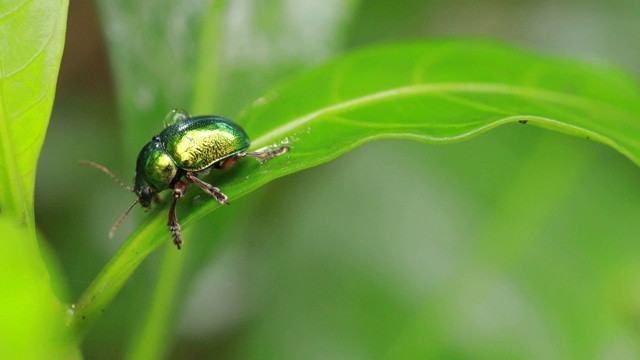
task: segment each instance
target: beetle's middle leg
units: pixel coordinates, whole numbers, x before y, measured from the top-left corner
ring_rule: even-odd
[[[187,187],[185,183],[181,181],[177,181],[173,187],[174,192],[173,195],[174,199],[169,213],[168,225],[172,234],[174,244],[175,244],[180,251],[183,242],[180,231],[181,228],[178,222],[176,212],[176,208],[177,202],[179,198],[183,197],[186,192]]]
[[[216,199],[216,200],[222,204],[229,205],[228,197],[217,188],[205,182],[200,179],[192,172],[186,172],[185,176],[187,180],[196,184],[205,192]]]

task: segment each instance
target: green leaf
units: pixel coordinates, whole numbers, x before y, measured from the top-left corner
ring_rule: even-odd
[[[253,148],[277,144],[287,144],[292,148],[287,154],[262,164],[247,159],[231,170],[220,173],[216,184],[233,200],[276,178],[327,162],[367,142],[385,138],[408,139],[432,143],[449,143],[469,138],[503,124],[518,123],[541,127],[594,140],[609,145],[640,165],[640,95],[637,85],[618,71],[535,55],[499,44],[482,41],[445,41],[383,46],[362,50],[336,60],[272,90],[236,119],[253,139]],[[93,319],[115,294],[138,264],[152,251],[163,244],[171,244],[166,226],[166,205],[150,215],[120,250],[83,296],[75,313]],[[197,191],[192,191],[179,205],[178,212],[183,229],[220,206],[215,201],[194,196]],[[91,322],[78,322],[77,318],[71,320],[81,328]]]
[[[64,0],[15,1],[11,0],[0,3],[0,50],[0,130],[0,211],[21,217],[24,223],[33,225],[33,199],[36,167],[38,157],[44,138],[53,102],[57,76],[64,43],[64,35],[68,2]]]
[[[637,84],[618,71],[535,55],[498,44],[480,41],[460,42],[452,41],[383,46],[360,51],[335,61],[281,86],[268,93],[237,119],[253,140],[252,148],[287,143],[292,148],[288,154],[259,166],[245,162],[234,172],[225,174],[220,186],[233,198],[246,193],[275,178],[326,162],[369,141],[384,138],[412,139],[432,143],[447,143],[464,140],[500,125],[510,123],[532,125],[594,140],[608,145],[640,165],[640,92]],[[218,206],[212,202],[203,202],[190,207],[183,221],[187,224]]]
[[[0,358],[79,358],[79,354],[64,322],[64,307],[54,295],[50,282],[51,276],[46,266],[36,239],[33,205],[36,166],[52,108],[58,71],[64,44],[68,1],[37,0],[33,1],[5,1],[0,4],[0,91],[0,226],[4,248],[0,255],[0,296],[3,300],[0,312]],[[52,268],[53,276],[57,276],[56,268]]]

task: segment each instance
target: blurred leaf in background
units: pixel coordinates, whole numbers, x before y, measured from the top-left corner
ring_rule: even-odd
[[[199,221],[189,244],[196,255],[184,252],[180,282],[167,288],[177,297],[175,342],[171,358],[442,358],[638,358],[640,298],[636,215],[640,198],[637,167],[616,152],[595,143],[514,124],[466,142],[444,146],[388,141],[369,144],[328,164],[280,180]],[[75,167],[75,160],[86,158],[104,163],[126,179],[133,175],[133,157],[142,143],[158,130],[167,107],[188,106],[233,118],[274,82],[352,46],[420,37],[483,35],[578,59],[620,65],[638,75],[634,46],[640,34],[635,22],[640,6],[636,1],[408,1],[390,6],[388,2],[370,0],[358,2],[227,2],[208,23],[200,17],[218,3],[186,2],[177,7],[162,7],[149,0],[127,8],[118,3],[99,2],[105,37],[112,43],[121,42],[125,54],[110,50],[125,141],[112,121],[117,116],[103,90],[67,89],[56,107],[39,174],[37,200],[38,221],[60,258],[66,275],[59,280],[70,285],[75,299],[115,250],[120,240],[108,240],[105,233],[132,197],[100,174]],[[87,358],[113,358],[135,347],[131,331],[153,299],[150,284],[166,259],[154,256],[132,278],[87,338],[83,350]],[[208,31],[222,39],[211,49],[197,30],[218,23],[221,28]],[[184,80],[185,73],[170,70],[186,67],[207,75],[198,85]],[[155,94],[154,82],[173,84],[175,93]],[[138,222],[132,219],[121,230],[121,240]],[[209,104],[197,96],[197,90],[215,97]],[[109,83],[106,79],[83,85],[93,89]],[[154,66],[136,64],[144,55]],[[175,37],[172,46],[163,46],[168,35]],[[123,16],[122,10],[144,15]],[[80,49],[96,42],[90,37]]]

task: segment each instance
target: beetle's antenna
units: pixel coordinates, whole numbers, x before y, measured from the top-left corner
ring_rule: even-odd
[[[109,232],[109,238],[113,238],[120,225],[127,216],[134,206],[140,202],[140,198],[137,198],[136,200],[120,218],[116,221],[112,227]]]
[[[131,192],[134,192],[133,188],[127,185],[122,181],[118,178],[105,167],[96,163],[90,161],[86,161],[82,160],[84,161],[78,161],[79,165],[87,166],[95,168],[105,173],[121,186],[127,189]]]

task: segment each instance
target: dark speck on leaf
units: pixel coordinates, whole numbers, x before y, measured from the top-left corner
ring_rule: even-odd
[[[528,120],[519,120],[518,122],[521,124],[527,124]]]

